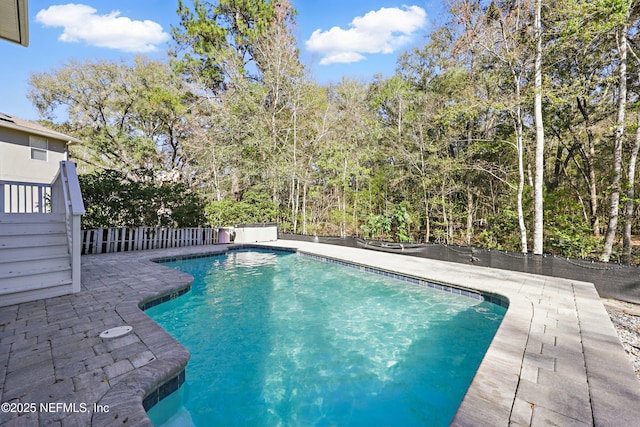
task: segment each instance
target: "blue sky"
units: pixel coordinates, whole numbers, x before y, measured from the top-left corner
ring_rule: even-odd
[[[170,35],[171,26],[178,25],[177,0],[76,0],[73,4],[65,1],[31,0],[29,4],[29,48],[0,40],[0,57],[4,58],[0,71],[2,90],[0,94],[0,112],[31,120],[39,119],[38,114],[27,98],[29,73],[47,72],[59,67],[68,60],[103,59],[118,61],[127,60],[138,54],[144,54],[156,59],[166,59],[166,51],[172,42]],[[298,12],[294,34],[298,41],[302,61],[311,71],[312,76],[322,84],[339,80],[344,76],[367,81],[377,73],[387,76],[393,75],[398,55],[412,47],[424,44],[425,38],[435,24],[443,19],[444,7],[441,0],[291,0]]]

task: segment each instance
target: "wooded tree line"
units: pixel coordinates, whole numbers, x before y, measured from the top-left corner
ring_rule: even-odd
[[[452,0],[447,23],[429,33],[423,46],[402,54],[395,75],[363,82],[345,78],[335,84],[319,85],[300,61],[293,32],[296,12],[287,0],[195,0],[189,4],[179,1],[180,24],[173,29],[173,46],[167,63],[139,57],[132,62],[70,61],[57,69],[32,75],[30,97],[43,117],[54,122],[62,109],[66,114],[64,123],[51,124],[85,141],[74,154],[86,170],[114,169],[133,181],[181,182],[204,199],[206,216],[213,226],[254,221],[279,223],[283,231],[324,235],[360,235],[366,238],[454,243],[533,252],[637,262],[639,253],[632,254],[632,235],[640,229],[635,167],[640,146],[640,2],[629,0],[559,0],[545,5],[539,0],[482,1]]]

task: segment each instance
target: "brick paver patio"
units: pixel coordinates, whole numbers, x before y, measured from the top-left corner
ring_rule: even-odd
[[[187,351],[139,309],[139,305],[159,297],[178,293],[190,285],[191,276],[150,262],[152,258],[225,251],[225,245],[86,256],[82,258],[82,292],[75,294],[0,308],[0,425],[127,426],[150,425],[143,406],[178,384],[189,356]],[[361,250],[306,242],[279,241],[268,244],[294,248],[324,257],[343,259],[355,263],[503,295],[510,300],[509,310],[454,420],[454,425],[569,425],[634,426],[640,419],[640,386],[593,284]],[[98,335],[106,329],[125,325],[133,326],[133,332],[119,338],[103,339]]]

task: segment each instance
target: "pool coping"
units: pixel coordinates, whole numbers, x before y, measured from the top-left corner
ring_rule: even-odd
[[[635,425],[640,417],[640,386],[593,284],[533,275],[309,242],[278,241],[265,244],[237,245],[219,245],[83,256],[83,284],[81,293],[5,307],[0,312],[0,358],[1,402],[84,402],[110,408],[108,413],[98,411],[51,413],[0,414],[0,424],[17,421],[69,425],[151,425],[142,403],[152,393],[178,386],[189,358],[189,352],[147,316],[140,308],[159,298],[170,298],[189,288],[192,278],[188,275],[154,263],[154,259],[174,256],[221,253],[233,248],[266,247],[291,250],[397,273],[448,285],[459,286],[506,297],[509,301],[509,308],[457,412],[453,425],[546,425],[550,424],[603,425]],[[125,323],[135,328],[129,335],[107,341],[97,337],[101,330]]]

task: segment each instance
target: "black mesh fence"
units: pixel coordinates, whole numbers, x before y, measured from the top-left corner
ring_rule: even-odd
[[[433,244],[405,244],[364,240],[359,238],[319,237],[288,234],[278,236],[283,239],[318,242],[414,256],[438,260],[503,269],[582,281],[594,283],[599,295],[604,298],[610,298],[640,304],[640,266],[625,265],[567,258],[549,255],[535,255],[453,245]]]

